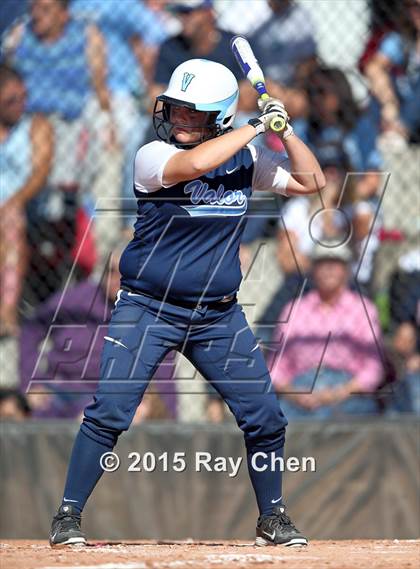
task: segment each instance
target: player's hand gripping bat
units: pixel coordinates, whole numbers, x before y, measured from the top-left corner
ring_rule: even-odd
[[[256,58],[248,41],[243,36],[234,36],[231,41],[231,49],[238,63],[244,74],[258,93],[260,97],[263,101],[269,99],[265,84],[264,74]],[[286,126],[286,122],[282,117],[271,119],[270,127],[273,131],[278,132],[282,131]]]

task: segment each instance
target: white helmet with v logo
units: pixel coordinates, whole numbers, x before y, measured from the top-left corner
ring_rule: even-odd
[[[158,137],[170,143],[170,130],[169,111],[171,105],[184,106],[195,110],[209,113],[209,133],[206,139],[221,134],[232,125],[237,107],[239,92],[237,80],[231,71],[223,65],[206,59],[191,59],[181,64],[174,70],[167,88],[164,93],[157,98],[154,113],[154,124]],[[159,104],[162,108],[158,110]]]

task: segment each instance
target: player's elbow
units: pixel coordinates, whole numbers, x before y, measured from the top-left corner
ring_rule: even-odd
[[[319,191],[323,190],[326,186],[326,178],[321,169],[319,173],[314,176],[314,183],[315,187],[314,191]]]
[[[202,145],[200,145],[184,153],[183,153],[186,160],[187,165],[191,177],[197,177],[207,173],[213,169],[218,161],[215,156],[213,152],[203,149]]]
[[[207,172],[208,168],[206,170],[206,165],[202,159],[198,158],[194,158],[194,159],[190,161],[188,166],[189,172],[189,173],[192,177],[196,177],[201,175]]]
[[[311,194],[319,192],[323,190],[326,186],[326,180],[325,176],[321,170],[319,172],[305,179],[303,185],[304,189],[304,193]]]
[[[204,152],[198,147],[189,152],[188,159],[188,168],[191,173],[191,175],[198,176],[205,174],[212,170],[215,166],[216,162],[214,156],[208,153]]]
[[[326,187],[326,178],[324,174],[320,168],[313,176],[311,182],[311,186],[310,188],[312,192],[313,193],[321,191]]]

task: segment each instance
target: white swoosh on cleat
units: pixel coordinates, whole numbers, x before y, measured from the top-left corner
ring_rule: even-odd
[[[105,340],[109,341],[127,349],[128,351],[128,347],[118,340],[115,339],[107,336],[105,336],[104,339]]]

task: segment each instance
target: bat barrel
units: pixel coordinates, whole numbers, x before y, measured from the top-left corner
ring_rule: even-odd
[[[258,93],[261,99],[267,99],[269,96],[266,89],[264,75],[261,69],[249,43],[243,36],[235,36],[231,41],[231,49],[240,67],[245,75]],[[286,122],[281,118],[274,118],[270,124],[270,128],[276,132],[282,131],[286,127]]]

